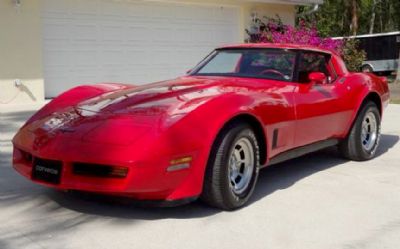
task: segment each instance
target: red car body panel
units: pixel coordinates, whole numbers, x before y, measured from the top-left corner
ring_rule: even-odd
[[[111,194],[129,196],[139,199],[156,200],[178,200],[201,195],[205,169],[212,146],[218,134],[229,121],[238,117],[250,118],[259,124],[263,132],[262,139],[266,145],[262,153],[266,155],[263,165],[268,165],[269,159],[295,148],[331,138],[342,139],[347,135],[362,103],[366,98],[372,96],[379,99],[381,110],[388,104],[389,97],[388,86],[382,79],[371,74],[349,73],[338,55],[318,48],[290,45],[274,45],[246,44],[230,46],[226,48],[276,48],[308,50],[329,53],[338,78],[331,84],[304,84],[265,79],[230,77],[186,76],[173,80],[142,86],[133,86],[121,84],[99,84],[91,86],[82,86],[69,90],[53,100],[28,120],[15,136],[13,140],[14,147],[13,164],[15,169],[24,176],[38,183],[61,189],[71,189]],[[60,182],[55,184],[36,179],[32,176],[33,162],[36,158],[59,161],[63,165]],[[73,169],[77,163],[127,168],[126,177],[98,177],[76,174]],[[188,168],[172,171],[168,170],[173,161],[191,157]],[[274,130],[280,130],[273,147]]]

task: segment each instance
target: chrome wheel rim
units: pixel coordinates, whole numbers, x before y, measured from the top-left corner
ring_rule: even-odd
[[[376,141],[378,136],[378,126],[376,118],[373,112],[368,112],[365,116],[363,121],[362,123],[361,140],[363,148],[368,151],[372,149],[375,144]]]
[[[249,139],[245,138],[240,138],[234,145],[230,156],[229,163],[229,178],[231,190],[237,195],[239,195],[245,192],[251,181],[254,169],[254,150],[252,144]]]

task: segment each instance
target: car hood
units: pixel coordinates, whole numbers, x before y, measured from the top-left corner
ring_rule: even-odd
[[[212,78],[208,77],[182,77],[177,79],[121,90],[103,94],[79,103],[74,107],[79,111],[81,115],[86,116],[95,115],[99,113],[110,114],[123,114],[151,116],[163,114],[173,115],[190,111],[209,98],[227,91],[225,87],[228,83],[227,81],[216,77]]]
[[[26,125],[23,129],[26,129],[37,138],[45,137],[47,139],[53,137],[82,140],[88,142],[119,144],[128,144],[153,130],[160,131],[184,117],[188,113],[204,103],[211,98],[226,91],[224,80],[216,78],[183,77],[173,80],[161,82],[148,85],[119,90],[88,99],[58,111]],[[117,128],[119,132],[114,132]]]

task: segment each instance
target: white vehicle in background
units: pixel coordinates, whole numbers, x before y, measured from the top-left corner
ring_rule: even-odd
[[[377,72],[381,73],[388,72],[392,72],[397,70],[399,61],[400,41],[400,31],[395,32],[373,34],[361,35],[346,37],[337,37],[332,39],[355,39],[359,41],[360,50],[361,48],[367,53],[367,57],[362,66],[361,69],[364,72]]]

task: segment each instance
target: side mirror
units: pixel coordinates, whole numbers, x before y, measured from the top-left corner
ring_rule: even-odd
[[[326,77],[324,73],[320,72],[311,72],[308,77],[311,83],[318,84],[324,84],[326,81]]]

